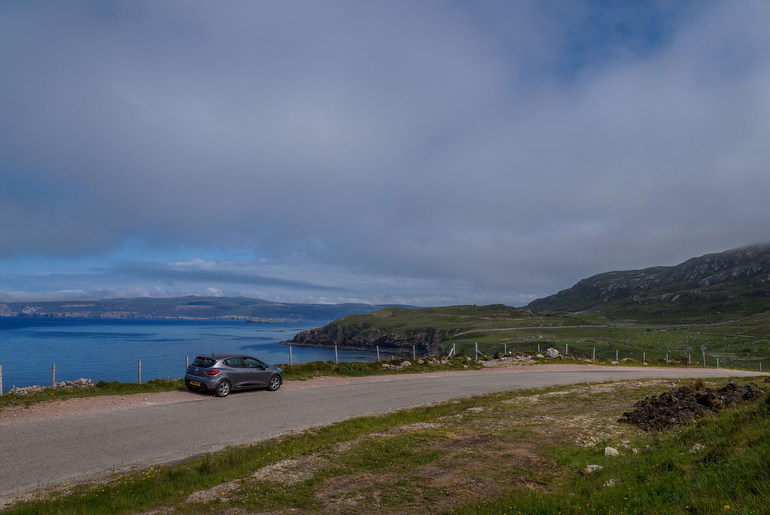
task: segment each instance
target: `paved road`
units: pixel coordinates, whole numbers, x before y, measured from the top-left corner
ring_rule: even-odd
[[[431,374],[399,376],[396,380],[371,382],[271,392],[259,391],[236,393],[223,399],[192,394],[187,401],[161,405],[140,407],[53,419],[34,420],[0,425],[0,505],[12,497],[47,486],[104,477],[118,469],[122,471],[170,462],[236,444],[259,441],[290,431],[328,424],[353,417],[379,413],[480,394],[545,386],[614,380],[663,377],[667,378],[722,377],[750,374],[735,371],[698,369],[643,369],[598,367],[594,370],[535,370],[528,368],[464,372],[442,375]]]

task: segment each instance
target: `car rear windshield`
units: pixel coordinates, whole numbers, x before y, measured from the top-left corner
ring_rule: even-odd
[[[216,363],[214,359],[207,357],[199,356],[195,358],[192,364],[194,366],[206,368],[210,367]]]

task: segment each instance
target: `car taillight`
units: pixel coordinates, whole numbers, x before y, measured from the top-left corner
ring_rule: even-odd
[[[204,372],[208,375],[216,375],[221,371],[217,370],[207,370]]]

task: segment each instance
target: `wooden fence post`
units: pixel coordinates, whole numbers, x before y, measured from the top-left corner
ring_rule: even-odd
[[[138,362],[138,384],[142,384],[141,371],[141,359],[139,359]]]
[[[56,388],[55,371],[55,364],[52,364],[51,382],[51,386],[52,388]]]
[[[337,364],[339,363],[338,358],[338,347],[339,346],[335,345],[335,364]]]
[[[0,364],[0,396],[4,395],[3,394],[3,390],[2,373],[2,367]],[[761,363],[760,365],[760,371],[761,369]]]
[[[289,345],[289,364],[291,365],[293,364],[292,347],[293,346]]]

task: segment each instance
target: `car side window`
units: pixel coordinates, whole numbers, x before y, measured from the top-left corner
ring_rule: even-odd
[[[243,368],[243,364],[241,358],[230,358],[224,361],[226,366],[234,368]]]
[[[263,367],[262,363],[258,360],[253,358],[246,357],[248,358],[244,358],[244,363],[247,368],[263,368]]]

